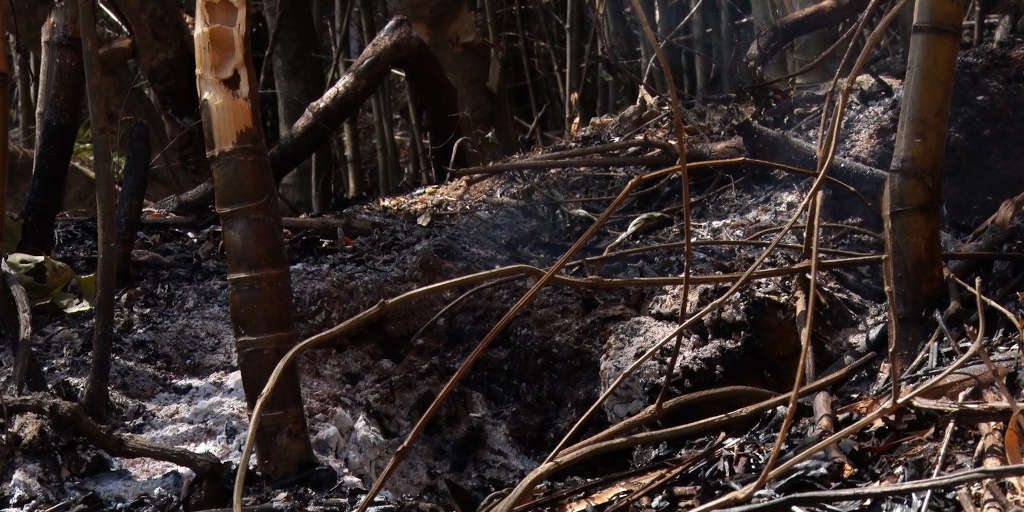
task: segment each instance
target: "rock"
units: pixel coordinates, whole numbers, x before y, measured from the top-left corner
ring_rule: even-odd
[[[376,425],[364,415],[361,414],[354,424],[352,432],[345,449],[344,460],[347,468],[354,474],[361,477],[365,483],[370,483],[376,478],[383,462],[385,440]]]
[[[349,436],[353,430],[354,424],[352,417],[344,408],[338,408],[333,417],[332,420],[333,425],[337,428],[344,442],[347,442]]]
[[[616,324],[611,328],[611,334],[605,343],[600,362],[600,374],[602,391],[606,390],[632,363],[665,336],[675,330],[676,324],[656,320],[649,317],[638,317]],[[603,404],[607,418],[614,423],[639,412],[646,404],[646,390],[650,384],[658,382],[660,378],[659,364],[653,359],[644,363],[613,392]]]
[[[343,447],[344,440],[338,428],[333,425],[329,425],[314,436],[312,443],[313,448],[316,453],[322,456],[335,457],[339,454]]]

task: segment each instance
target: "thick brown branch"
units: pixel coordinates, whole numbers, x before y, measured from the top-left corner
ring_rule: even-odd
[[[114,456],[128,458],[148,458],[169,462],[192,469],[198,475],[209,475],[220,471],[220,461],[208,452],[196,453],[185,449],[156,444],[134,435],[113,433],[110,429],[94,421],[79,404],[62,400],[33,397],[3,397],[9,412],[14,414],[33,413],[45,415],[51,418],[55,424],[68,426],[87,438],[96,446]]]

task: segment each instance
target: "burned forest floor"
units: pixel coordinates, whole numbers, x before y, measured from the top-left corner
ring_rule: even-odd
[[[678,328],[683,302],[691,314],[717,299],[756,258],[800,205],[812,182],[802,175],[746,162],[692,172],[692,287],[683,301],[684,239],[679,174],[640,184],[565,269],[500,335],[442,407],[384,489],[375,510],[476,510],[491,494],[509,489],[537,465],[626,366]],[[546,269],[572,246],[632,178],[659,168],[637,165],[598,167],[549,163],[551,153],[628,141],[672,141],[668,103],[653,101],[592,122],[561,143],[508,161],[548,161],[535,167],[469,176],[332,211],[324,223],[285,223],[299,339],[317,334],[385,300],[433,283],[514,264]],[[491,279],[426,295],[302,355],[299,366],[312,445],[323,465],[293,482],[250,480],[245,502],[264,510],[351,510],[437,393],[486,333],[538,278],[536,272]],[[229,317],[225,262],[219,225],[148,211],[134,254],[136,282],[116,294],[112,430],[212,455],[227,463],[223,485],[231,485],[248,426]],[[837,154],[851,165],[834,175],[860,192],[826,184],[819,295],[813,341],[814,380],[859,361],[843,378],[828,386],[837,430],[882,407],[892,392],[886,353],[888,313],[881,269],[880,193],[897,125],[901,85],[883,61],[856,82]],[[1017,327],[988,306],[984,333],[990,365],[977,358],[968,361],[965,376],[848,436],[833,449],[800,463],[754,496],[755,504],[800,492],[888,485],[990,465],[993,447],[1021,436],[1019,427],[1005,427],[1014,408],[993,385],[997,381],[1021,396]],[[523,499],[539,510],[677,510],[702,504],[753,481],[769,455],[786,411],[783,402],[681,437],[667,437],[601,454],[546,478]],[[793,229],[760,268],[781,270],[772,277],[758,277],[683,333],[667,397],[712,390],[639,431],[664,429],[742,408],[791,389],[800,348],[795,301],[804,229]],[[112,457],[67,425],[38,414],[4,415],[0,446],[0,510],[176,510],[187,504],[191,471],[167,462]],[[956,253],[1003,203],[1020,193],[1024,169],[1024,46],[968,50],[960,55],[948,143],[943,250]],[[813,168],[813,158],[798,142],[813,143],[826,88],[822,86],[685,105],[690,144],[727,142],[734,154]],[[34,308],[32,344],[48,397],[75,402],[82,391],[91,353],[92,312]],[[965,282],[981,277],[982,292],[1015,314],[1020,310],[1022,224],[1018,213],[983,256],[953,261]],[[617,389],[571,442],[591,436],[655,403],[671,358],[671,342]],[[901,381],[906,387],[922,383],[954,360],[975,340],[974,295],[959,288],[961,309],[945,317],[945,329]],[[94,220],[68,217],[59,222],[55,257],[80,275],[94,272],[97,251]],[[924,490],[813,505],[808,510],[918,510]],[[802,399],[779,460],[785,460],[822,438],[811,396]],[[995,494],[978,480],[933,490],[928,499],[937,511]],[[1015,480],[995,481],[1002,496],[1020,507],[1024,500]],[[639,159],[665,150],[655,145],[638,145],[609,155]],[[10,370],[16,357],[12,333],[6,331],[2,362]],[[0,381],[7,396],[14,374],[5,370]],[[642,496],[624,505],[627,495],[654,482]],[[1001,464],[1021,463],[1017,452]]]

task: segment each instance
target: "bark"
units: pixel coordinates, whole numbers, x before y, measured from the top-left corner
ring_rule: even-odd
[[[963,0],[921,0],[916,7],[904,93],[893,158],[885,188],[883,215],[888,263],[892,280],[887,285],[892,287],[895,300],[890,306],[895,325],[890,325],[890,348],[897,364],[906,364],[914,357],[926,334],[923,314],[940,295],[943,288],[940,236],[941,177],[944,164],[945,144],[951,101],[955,63],[960,41]]]
[[[49,254],[53,248],[54,221],[63,201],[67,172],[79,126],[84,89],[82,55],[78,26],[78,9],[74,0],[64,0],[57,2],[43,29],[43,39],[36,118],[37,136],[33,173],[27,198],[21,215],[24,220],[18,251],[33,254]]]
[[[195,67],[190,34],[177,1],[171,0],[114,0],[131,28],[136,50],[136,59],[146,77],[163,113],[164,128],[171,144],[167,151],[177,156],[168,160],[176,164],[166,171],[180,177],[182,186],[178,191],[187,190],[208,178],[209,172],[199,120],[199,101],[195,91]]]
[[[80,19],[82,48],[92,135],[96,198],[98,244],[98,257],[96,283],[95,318],[92,347],[92,361],[81,404],[92,418],[102,421],[106,416],[106,410],[109,399],[109,380],[112,339],[114,296],[116,284],[116,263],[115,190],[111,161],[113,133],[108,119],[107,84],[100,61],[95,11],[95,0],[78,0]]]
[[[788,14],[759,34],[747,50],[746,59],[752,66],[762,66],[787,44],[798,37],[826,27],[831,27],[862,11],[868,5],[868,0],[823,0],[810,6]]]
[[[311,2],[288,0],[263,0],[263,13],[268,26],[276,35],[270,63],[272,67],[277,100],[278,134],[284,136],[294,122],[300,118],[308,105],[324,92],[324,68],[315,56],[319,51]],[[314,179],[312,162],[307,158],[282,183],[282,190],[287,186],[291,189],[286,197],[302,210],[313,211],[324,208],[326,201],[322,189],[318,189]],[[330,168],[326,141],[316,153],[318,163],[326,169]]]
[[[319,147],[341,122],[356,113],[360,105],[369,98],[393,67],[404,71],[413,95],[420,104],[426,107],[434,167],[441,172],[447,167],[457,132],[457,119],[456,92],[444,74],[437,60],[420,37],[416,35],[407,19],[398,16],[386,25],[334,86],[310,105],[289,131],[269,153],[275,176],[283,176]]]
[[[149,129],[145,123],[136,122],[130,125],[121,192],[118,199],[117,220],[117,278],[118,286],[128,286],[132,278],[131,256],[136,234],[139,229],[151,155]]]
[[[230,310],[243,386],[248,404],[252,408],[280,357],[294,344],[293,307],[287,256],[285,252],[272,172],[266,154],[266,145],[258,117],[258,80],[253,71],[247,24],[249,6],[247,0],[197,0],[195,39],[197,80],[207,149],[216,188],[216,208],[222,222],[225,251],[227,256]],[[314,461],[303,411],[297,369],[292,365],[282,376],[261,417],[262,428],[256,438],[256,452],[261,470],[274,479],[296,473]]]
[[[472,138],[475,151],[471,153],[476,160],[483,161],[493,160],[517,150],[517,140],[510,119],[504,111],[496,91],[489,88],[491,51],[487,42],[480,35],[475,22],[475,16],[465,0],[401,0],[397,2],[397,11],[409,18],[415,30],[428,44],[450,80],[458,91],[459,111],[464,113],[461,119],[463,133]],[[565,89],[570,89],[573,85],[565,84]],[[493,131],[493,138],[487,135]]]

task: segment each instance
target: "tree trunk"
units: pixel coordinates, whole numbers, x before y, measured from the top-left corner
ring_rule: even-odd
[[[323,93],[325,68],[315,56],[320,53],[312,9],[312,2],[288,0],[263,0],[263,14],[270,29],[276,36],[271,56],[271,61],[277,101],[278,135],[283,136],[303,113],[308,105]],[[324,208],[329,199],[323,197],[323,192],[313,175],[312,159],[307,159],[281,181],[281,194],[302,211],[312,211]],[[317,164],[325,169],[330,169],[328,145],[324,143],[316,152]]]
[[[939,231],[940,227],[941,179],[944,163],[946,135],[951,102],[955,64],[960,41],[963,0],[922,0],[917,3],[914,19],[915,30],[912,37],[900,117],[892,162],[885,189],[883,214],[886,246],[892,281],[890,285],[896,300],[890,306],[896,325],[890,325],[891,348],[899,363],[906,364],[913,358],[924,339],[924,312],[940,295],[943,285]],[[893,368],[896,376],[901,368]]]
[[[180,7],[176,0],[116,0],[116,4],[124,15],[131,29],[136,49],[136,60],[144,73],[163,111],[165,131],[172,145],[169,150],[177,156],[168,160],[176,164],[164,172],[176,174],[183,188],[179,192],[197,185],[209,176],[209,167],[206,161],[204,143],[199,122],[199,101],[195,91],[195,62],[191,46],[191,38]]]
[[[36,117],[37,137],[31,184],[21,216],[24,220],[18,251],[33,254],[50,254],[54,244],[54,222],[62,204],[67,174],[81,117],[81,109],[84,90],[81,43],[78,26],[78,9],[74,0],[62,0],[57,2],[43,29],[41,65]]]
[[[516,151],[518,145],[511,121],[500,106],[497,92],[488,87],[490,71],[490,49],[479,33],[475,23],[475,17],[465,0],[400,0],[399,11],[410,19],[416,32],[428,43],[458,92],[459,111],[464,113],[462,120],[463,133],[471,137],[475,147],[474,158],[480,162],[493,160]],[[565,84],[566,89],[571,88],[572,84]],[[493,139],[487,137],[493,130]]]
[[[148,126],[144,122],[137,121],[132,123],[129,129],[121,193],[118,200],[117,219],[117,239],[118,249],[117,278],[118,286],[128,286],[132,280],[131,254],[139,227],[151,157],[150,139]]]
[[[113,324],[113,314],[116,273],[115,187],[111,163],[111,143],[113,135],[108,118],[107,85],[99,58],[99,44],[96,27],[95,0],[78,0],[80,19],[84,70],[86,79],[92,136],[97,213],[98,255],[96,278],[95,318],[92,347],[92,361],[81,404],[90,416],[100,422],[105,418],[109,395],[109,379]]]
[[[253,407],[276,363],[295,341],[291,287],[272,175],[266,153],[265,139],[258,119],[258,80],[253,71],[248,35],[248,2],[244,0],[196,0],[195,52],[197,79],[207,149],[216,188],[216,208],[221,218],[228,269],[230,309],[243,385],[249,407]],[[273,479],[292,474],[314,461],[303,411],[297,371],[293,365],[284,373],[261,418],[263,427],[255,440],[260,469]]]

